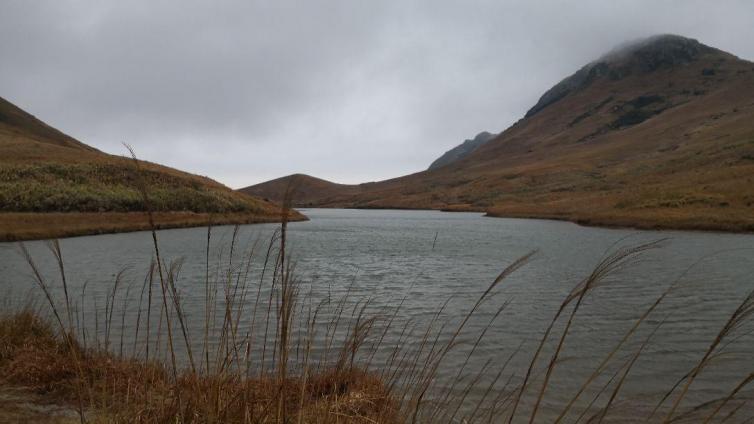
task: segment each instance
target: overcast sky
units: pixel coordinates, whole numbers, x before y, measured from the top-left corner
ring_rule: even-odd
[[[0,95],[57,128],[108,153],[125,154],[122,142],[130,143],[141,158],[211,177],[236,188],[299,171],[346,184],[378,180],[422,170],[441,153],[484,130],[499,132],[520,118],[547,88],[623,41],[659,33],[678,33],[747,59],[754,60],[754,1],[606,1],[376,1],[362,0],[320,1],[51,1],[0,0]]]

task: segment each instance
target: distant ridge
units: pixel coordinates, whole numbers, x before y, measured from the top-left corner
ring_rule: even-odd
[[[259,185],[255,185],[240,189],[240,192],[277,203],[282,203],[284,195],[288,189],[293,192],[293,198],[294,206],[299,207],[312,206],[331,196],[338,196],[346,194],[351,195],[358,194],[361,190],[361,186],[340,184],[303,174],[295,174],[268,181]]]
[[[467,139],[461,144],[448,151],[431,163],[428,169],[431,170],[444,166],[462,159],[495,137],[495,135],[485,131],[478,134],[472,139]]]
[[[596,225],[741,231],[754,231],[754,63],[691,39],[675,35],[661,35],[622,44],[549,88],[523,118],[492,139],[448,165],[384,181],[348,187],[339,192],[331,186],[323,196],[315,186],[305,195],[311,205],[323,207],[392,208],[419,208],[482,211],[495,216],[554,218]],[[256,191],[268,183],[253,186]]]

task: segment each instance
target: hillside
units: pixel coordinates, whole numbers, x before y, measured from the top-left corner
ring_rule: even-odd
[[[305,195],[313,205],[325,207],[393,208],[424,208],[485,211],[494,216],[556,218],[597,225],[754,231],[754,64],[687,38],[667,35],[648,38],[613,50],[549,89],[522,119],[466,157],[447,166],[381,182],[362,185],[339,194],[310,192]]]
[[[496,135],[485,131],[480,133],[472,139],[467,139],[461,144],[444,153],[444,154],[430,164],[428,169],[431,170],[450,164],[464,158],[483,145],[494,138]]]
[[[360,185],[350,185],[333,183],[322,179],[303,174],[295,174],[269,181],[261,185],[253,186],[241,189],[239,191],[249,195],[277,203],[283,202],[283,198],[286,191],[290,190],[293,195],[293,202],[295,206],[301,207],[312,206],[319,203],[324,199],[337,196],[350,195],[357,195],[362,191]]]
[[[216,224],[275,221],[279,219],[279,207],[269,202],[238,193],[212,180],[141,160],[139,173],[130,158],[105,154],[51,127],[0,97],[0,240],[65,236],[103,232],[145,229],[148,225],[145,213],[147,209],[139,190],[141,183],[147,187],[151,209],[157,213],[159,227],[188,226],[206,224],[211,216]]]

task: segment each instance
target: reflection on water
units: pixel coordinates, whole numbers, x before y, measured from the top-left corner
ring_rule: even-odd
[[[401,327],[429,323],[443,303],[449,300],[440,320],[450,331],[504,267],[533,249],[539,249],[533,260],[501,283],[494,297],[484,304],[464,332],[459,346],[450,352],[438,374],[438,385],[453,379],[462,368],[472,384],[465,383],[453,390],[470,389],[465,404],[474,405],[495,378],[500,366],[518,349],[498,387],[515,387],[521,380],[539,340],[567,293],[590,273],[607,252],[618,247],[667,238],[663,248],[646,253],[641,260],[607,278],[607,283],[585,298],[564,345],[544,401],[543,421],[560,411],[585,379],[646,309],[668,286],[678,280],[680,288],[671,294],[616,357],[616,364],[595,382],[595,390],[611,380],[656,326],[663,322],[631,370],[616,407],[616,418],[641,421],[660,396],[697,362],[734,309],[754,286],[754,235],[623,230],[580,227],[570,223],[538,220],[485,218],[478,214],[423,211],[303,210],[312,221],[289,224],[289,246],[302,298],[314,306],[324,299],[341,299],[347,294],[349,307],[369,300],[367,311],[387,314],[400,304],[393,330],[386,335],[385,352],[378,352],[370,366],[380,370],[392,344],[419,342],[399,339]],[[122,343],[143,355],[143,340],[129,340],[137,325],[138,303],[153,254],[151,236],[145,232],[69,238],[61,241],[68,281],[80,310],[89,310],[88,338],[102,340],[108,330],[111,348],[117,351]],[[249,278],[249,294],[244,301],[246,310],[252,311],[254,303],[266,305],[270,289],[257,287],[269,241],[277,225],[241,226],[231,259],[229,255],[233,227],[213,228],[207,272],[207,228],[165,230],[157,233],[164,262],[181,259],[177,283],[193,344],[201,345],[205,313],[205,281],[225,281],[228,268]],[[754,341],[751,324],[737,330],[739,337],[692,386],[688,405],[726,395],[754,366]],[[13,243],[0,243],[0,273],[9,306],[19,306],[36,293],[30,270]],[[44,275],[58,288],[56,266],[44,242],[26,243]],[[106,330],[100,322],[110,302],[121,316]],[[121,286],[113,302],[108,300],[116,276],[123,270]],[[476,347],[476,339],[504,303],[505,307]],[[257,259],[245,270],[244,253],[253,248]],[[578,405],[582,409],[598,392],[589,390]],[[754,404],[741,407],[741,418],[752,414]],[[314,346],[313,355],[325,355],[326,346]],[[554,349],[550,342],[541,356],[547,359]],[[253,320],[251,311],[243,315],[246,325]],[[469,364],[463,366],[472,348],[475,352]],[[543,373],[535,371],[535,388]],[[552,333],[559,335],[563,328],[560,323]]]

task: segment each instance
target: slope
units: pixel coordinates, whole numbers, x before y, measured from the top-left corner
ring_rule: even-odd
[[[140,172],[130,158],[105,154],[51,127],[0,97],[0,240],[55,237],[106,232],[143,229],[148,227],[146,216],[147,207],[140,192],[140,187],[148,187],[149,208],[157,213],[157,225],[161,227],[189,226],[206,224],[211,217],[217,223],[267,222],[279,219],[279,208],[271,203],[238,193],[212,180],[148,162],[140,161]]]
[[[268,181],[263,184],[248,187],[238,190],[243,193],[277,203],[282,203],[286,192],[288,191],[292,194],[293,204],[299,207],[313,206],[322,202],[331,197],[347,195],[357,195],[362,191],[360,185],[350,185],[334,183],[318,178],[303,174],[295,174]]]
[[[467,139],[461,144],[449,150],[437,159],[431,163],[428,169],[431,170],[444,166],[464,158],[483,145],[494,138],[496,135],[485,131],[478,134],[472,139]]]

